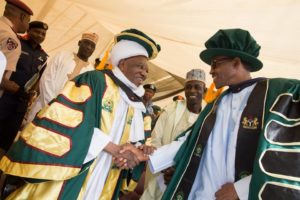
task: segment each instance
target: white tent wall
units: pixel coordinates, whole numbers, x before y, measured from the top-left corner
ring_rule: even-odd
[[[77,51],[77,42],[83,32],[96,32],[101,37],[92,59],[100,55],[107,47],[112,40],[114,34],[128,28],[138,28],[152,37],[161,45],[162,50],[157,59],[153,60],[153,64],[180,77],[184,77],[187,71],[193,68],[203,68],[207,73],[207,83],[211,83],[211,78],[208,73],[210,67],[199,59],[199,52],[203,50],[205,41],[219,29],[226,28],[242,28],[248,30],[262,47],[259,57],[265,65],[261,71],[253,73],[253,77],[263,76],[268,77],[283,77],[300,79],[300,43],[298,39],[300,32],[300,0],[253,0],[249,1],[241,0],[212,0],[208,1],[198,0],[115,0],[106,1],[100,0],[22,0],[31,7],[34,12],[32,19],[45,21],[49,26],[48,34],[43,46],[50,56],[61,50]],[[6,1],[2,0],[0,4],[1,12],[4,7]]]

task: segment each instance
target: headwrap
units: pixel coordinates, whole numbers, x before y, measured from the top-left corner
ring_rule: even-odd
[[[136,42],[128,40],[121,40],[114,45],[111,52],[111,62],[114,67],[118,66],[120,60],[125,59],[130,57],[139,56],[144,56],[148,58],[149,58],[148,54],[145,48],[141,45]]]

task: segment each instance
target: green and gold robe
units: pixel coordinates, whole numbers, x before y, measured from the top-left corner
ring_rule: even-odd
[[[112,78],[111,73],[104,73],[100,71],[92,71],[83,74],[68,82],[59,96],[50,102],[48,106],[42,109],[31,123],[25,127],[17,141],[3,158],[0,163],[0,168],[4,173],[24,178],[27,183],[8,197],[8,199],[62,199],[66,200],[75,199],[82,199],[90,175],[93,169],[94,160],[84,164],[85,158],[89,149],[95,127],[108,134],[112,126],[116,109],[120,98],[119,89],[119,82]],[[144,166],[139,166],[131,171],[124,170],[120,170],[112,164],[106,180],[100,199],[117,199],[120,190],[133,190]],[[123,132],[119,145],[128,142],[131,122],[134,112],[133,108],[129,106],[126,116],[126,122],[123,128]],[[146,132],[150,131],[151,123],[151,118],[146,116],[144,126]],[[136,98],[135,94],[129,91],[126,92],[133,97],[131,98]],[[127,177],[129,174],[131,178],[131,182]]]

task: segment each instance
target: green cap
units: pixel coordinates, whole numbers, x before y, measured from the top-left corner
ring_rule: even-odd
[[[261,69],[264,64],[257,58],[259,54],[260,47],[255,40],[248,31],[240,29],[223,29],[215,33],[211,38],[206,41],[205,45],[207,49],[201,52],[200,55],[201,60],[210,65],[213,59],[217,56],[221,56],[238,57],[244,62],[249,65],[249,68],[251,72],[257,71]]]
[[[160,45],[159,44],[155,44],[157,43],[147,35],[144,33],[136,29],[128,29],[121,32],[121,33],[115,36],[115,42],[118,42],[123,39],[124,40],[128,40],[136,42],[141,45],[145,48],[149,56],[149,59],[154,59],[158,54],[158,53],[161,49]]]

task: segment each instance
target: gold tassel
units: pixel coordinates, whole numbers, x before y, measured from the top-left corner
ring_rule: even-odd
[[[207,102],[205,103],[210,103],[214,101],[223,91],[224,87],[221,88],[217,90],[215,90],[215,85],[216,84],[212,83],[207,91],[204,99]]]
[[[114,42],[112,42],[109,46],[107,50],[106,49],[104,57],[101,60],[100,62],[96,68],[96,70],[102,70],[107,69],[112,70],[113,67],[112,64],[108,64],[107,61],[109,57],[109,55],[113,45],[114,45]]]

